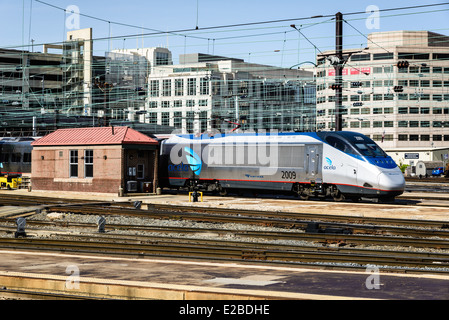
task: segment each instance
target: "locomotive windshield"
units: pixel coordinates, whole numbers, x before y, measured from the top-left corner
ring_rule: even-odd
[[[368,157],[387,157],[387,155],[374,141],[367,137],[363,135],[357,133],[351,132],[339,132],[337,133],[318,133],[318,137],[319,136],[330,145],[338,149],[343,152],[350,154],[360,155]]]
[[[361,155],[369,157],[387,157],[387,155],[374,141],[367,137],[363,135],[349,132],[345,132],[344,136],[348,141]]]
[[[387,157],[387,156],[384,151],[373,142],[374,143],[356,143],[355,145],[362,155],[366,156],[377,157]]]

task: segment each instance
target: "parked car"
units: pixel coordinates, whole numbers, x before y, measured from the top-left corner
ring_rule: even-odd
[[[440,176],[444,174],[444,168],[442,167],[438,167],[433,170],[432,171],[432,176]]]

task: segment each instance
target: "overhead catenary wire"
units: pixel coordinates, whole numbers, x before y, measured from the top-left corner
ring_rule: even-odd
[[[139,26],[119,22],[115,22],[105,19],[82,13],[78,13],[82,16],[104,22],[129,27],[153,31],[148,33],[122,35],[107,37],[98,37],[91,40],[98,41],[102,40],[115,39],[132,38],[165,34],[171,34],[179,36],[185,36],[183,33],[187,32],[204,31],[233,28],[237,27],[261,25],[272,24],[283,22],[298,21],[302,21],[325,18],[332,18],[335,16],[330,14],[324,15],[318,15],[307,17],[291,18],[285,19],[271,20],[224,25],[196,28],[190,28],[174,30],[164,31],[151,28],[143,28]],[[407,10],[449,5],[448,1],[443,3],[429,4],[423,5],[398,7],[382,9],[379,9],[379,12],[386,12],[402,10]],[[33,0],[35,1],[54,8],[66,12],[66,9],[57,6],[41,0]],[[366,11],[357,11],[355,12],[343,13],[344,16],[348,16],[366,14]],[[209,40],[212,38],[200,37],[196,37],[203,40]],[[48,44],[59,44],[62,42],[52,42]],[[15,46],[13,47],[5,47],[8,48],[16,48],[20,46]],[[43,45],[47,43],[35,44],[38,45]],[[197,36],[187,35],[194,38]]]
[[[118,22],[105,19],[90,15],[82,13],[76,13],[81,16],[99,21],[103,22],[108,23],[109,27],[112,24],[127,27],[145,30],[152,31],[158,33],[163,33],[163,34],[167,33],[179,36],[187,36],[182,34],[177,34],[177,32],[175,31],[164,31],[152,28],[149,28],[130,24],[126,23]],[[35,1],[62,11],[66,12],[68,11],[64,8],[60,7],[57,6],[41,0],[33,0]],[[191,35],[193,36],[188,36],[190,37],[205,40],[208,38],[204,38]],[[136,38],[136,35],[131,36]],[[118,36],[121,37],[125,37],[123,36]],[[109,38],[111,38],[110,36],[109,34]]]
[[[356,28],[346,20],[344,18],[343,21],[344,22],[356,31],[365,38],[366,38],[367,41],[372,43],[389,53],[391,53],[392,52],[388,50],[383,47],[370,39]]]
[[[107,39],[110,44],[111,38],[94,38],[93,41],[99,41],[103,39],[105,40]],[[223,46],[234,44],[237,44],[237,42],[231,43],[225,43],[221,42],[221,43],[217,44]],[[213,39],[213,50],[215,54],[215,39]],[[119,38],[123,39],[123,37],[129,37],[129,35],[127,36],[117,36],[117,38]],[[159,33],[157,34],[152,34],[152,36],[158,36],[161,34]],[[249,35],[250,37],[253,36],[258,36],[256,35]],[[208,38],[208,44],[209,42],[211,38]],[[247,56],[248,53],[245,53],[243,54]],[[252,54],[253,58],[255,56],[254,53]],[[139,35],[140,37],[144,37],[140,34]],[[278,32],[281,33],[282,33],[282,31]],[[226,37],[229,38],[233,38],[231,37]],[[193,46],[191,45],[189,44],[189,46]],[[217,31],[213,31],[216,32],[218,32]],[[107,46],[110,47],[110,45]],[[238,37],[240,36],[235,36]],[[219,31],[221,30],[217,30]],[[223,31],[222,29],[221,31]],[[144,33],[143,35],[145,35]],[[196,45],[195,43],[194,45]]]
[[[202,28],[186,29],[186,34],[182,34],[185,43],[178,46],[184,48],[184,53],[198,45],[192,41],[187,42],[185,37],[190,37],[190,33],[195,33],[195,36],[201,36],[196,39],[202,40],[207,39],[208,43],[213,40],[213,53],[215,53],[215,40],[223,48],[232,43],[224,40],[235,40],[247,38],[254,39],[255,37],[283,35],[282,39],[277,40],[279,44],[282,44],[282,60],[281,65],[283,65],[286,58],[290,55],[296,54],[295,49],[288,48],[287,45],[292,39],[286,35],[293,31],[286,31],[281,29],[287,26],[280,26],[280,31],[271,33],[265,31],[273,26],[269,25],[277,23],[281,20],[273,20],[267,21],[241,24],[224,26],[223,27],[217,26]],[[132,37],[156,37],[161,35],[172,34],[171,31],[162,31],[158,30],[150,33],[140,33],[136,35],[117,36],[117,39],[128,39]],[[246,29],[250,26],[254,27],[254,30],[260,31],[253,34],[243,35],[236,35],[225,37],[217,37],[217,33],[230,32],[241,32],[242,28]],[[418,9],[433,6],[440,6],[448,3],[441,4],[402,7],[401,10],[407,10]],[[256,53],[263,57],[268,57],[272,54],[273,50],[260,51],[252,52],[252,57],[256,57]],[[320,51],[318,45],[312,44],[317,40],[313,37],[304,38],[310,43],[314,49]],[[104,38],[96,38],[92,41],[110,41],[115,37],[106,37]],[[131,102],[135,100],[134,96],[127,99],[119,99],[118,102]],[[313,21],[326,16],[315,16],[302,19],[309,20]],[[111,36],[110,27],[113,22],[103,18],[103,22],[108,22],[109,32]],[[251,41],[234,41],[235,44],[254,43]],[[382,65],[382,61],[372,61],[373,66]],[[154,30],[156,29],[143,28],[140,26],[133,26],[134,28],[144,30]],[[382,12],[386,12],[400,9],[397,8],[379,10]],[[209,37],[202,37],[211,31],[215,34]],[[400,13],[401,15],[416,14],[420,14],[419,11],[414,13]],[[283,22],[292,21],[298,21],[298,19],[284,19]],[[260,43],[269,43],[268,40],[261,39]],[[92,96],[96,99],[102,97],[101,94]],[[345,16],[357,14],[358,13],[344,13]],[[96,102],[91,105],[101,105],[103,102]],[[23,40],[22,51],[27,46]],[[243,49],[240,55],[248,55]],[[233,56],[238,53],[232,51],[229,56]],[[323,37],[323,39],[331,39],[331,36]],[[328,49],[320,45],[321,50]],[[123,24],[123,26],[131,27],[132,25]],[[346,20],[349,21],[357,20],[357,18]],[[94,16],[82,15],[90,18]],[[30,30],[31,28],[31,14],[30,16]],[[313,49],[304,48],[311,51],[313,53]],[[365,12],[359,12],[358,14],[365,14]],[[324,21],[316,23],[317,24],[324,23]],[[353,28],[360,34],[361,34],[357,29]],[[375,117],[375,115],[370,115],[370,117]],[[448,10],[443,8],[441,11]],[[43,3],[43,1],[35,1]],[[61,10],[65,9],[57,7]],[[32,94],[37,95],[33,91]],[[330,15],[327,17],[334,17]],[[431,101],[424,103],[431,103]],[[362,34],[365,38],[367,37]]]

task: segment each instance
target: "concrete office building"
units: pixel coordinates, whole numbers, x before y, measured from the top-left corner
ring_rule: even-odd
[[[141,114],[144,114],[147,91],[147,80],[152,68],[159,66],[172,64],[172,56],[170,51],[165,48],[156,47],[154,48],[118,49],[106,53],[106,71],[105,82],[110,85],[105,88],[108,102],[108,109],[105,111],[112,120],[117,120],[139,121]]]
[[[0,135],[42,135],[50,132],[70,118],[71,123],[78,121],[72,116],[91,116],[93,112],[92,107],[99,104],[99,89],[93,86],[93,79],[98,75],[104,75],[104,57],[93,57],[92,38],[92,28],[67,32],[67,41],[60,45],[48,44],[43,44],[43,52],[32,52],[23,50],[0,50],[0,110],[3,120],[0,124]],[[58,53],[50,53],[48,49],[56,49]]]
[[[399,162],[414,165],[417,160],[433,161],[445,155],[440,150],[448,147],[449,141],[449,36],[426,31],[374,32],[368,36],[368,47],[360,49],[349,49],[342,51],[346,62],[343,71],[343,130],[350,130],[363,133],[375,140]],[[325,52],[317,57],[318,65],[316,69],[317,101],[317,130],[331,130],[335,128],[335,91],[330,86],[335,83],[335,70],[329,58],[333,52]],[[398,66],[398,62],[407,62]]]
[[[56,105],[60,104],[62,93],[61,82],[62,84],[63,73],[60,66],[62,56],[59,54],[39,53],[27,51],[16,50],[0,49],[0,136],[4,136],[13,131],[20,135],[22,134],[27,135],[32,133],[33,121],[33,115],[43,116],[48,108],[54,109]]]
[[[137,121],[145,105],[147,77],[153,66],[172,64],[170,50],[163,48],[152,48],[117,50],[104,56],[95,56],[93,48],[92,28],[68,31],[66,41],[61,44],[44,44],[41,52],[21,50],[0,49],[0,136],[43,136],[59,128],[98,126],[109,124],[134,127],[147,133],[164,133],[171,132],[173,128],[150,125],[143,126]]]
[[[104,97],[102,93],[102,89],[94,79],[104,79],[105,71],[105,56],[93,56],[93,51],[92,28],[87,28],[68,32],[66,42],[62,45],[63,53],[63,62],[62,67],[64,76],[62,85],[63,89],[63,107],[62,112],[66,114],[74,114],[88,116],[96,115],[103,110]]]
[[[215,130],[223,132],[233,131],[239,123],[242,130],[268,130],[275,129],[281,131],[315,131],[315,86],[313,82],[313,73],[245,62],[239,59],[196,53],[180,55],[180,64],[154,67],[148,78],[148,96],[146,106],[147,113],[141,116],[140,121],[173,126],[185,133],[199,133]]]

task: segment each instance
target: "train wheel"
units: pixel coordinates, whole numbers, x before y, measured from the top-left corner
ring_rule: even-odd
[[[228,190],[223,188],[222,187],[219,191],[219,195],[223,197],[224,197],[228,195]]]
[[[301,200],[308,200],[310,196],[307,192],[306,194],[306,189],[299,185],[300,184],[295,184],[292,189],[293,193]]]
[[[300,194],[298,194],[299,199],[302,200],[307,200],[309,199],[309,195],[302,193]]]
[[[332,196],[334,200],[334,201],[339,202],[343,201],[345,200],[345,196],[337,189],[332,193]]]

